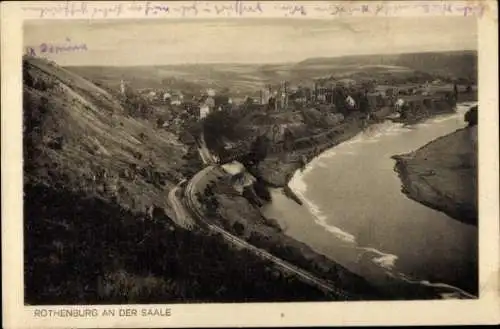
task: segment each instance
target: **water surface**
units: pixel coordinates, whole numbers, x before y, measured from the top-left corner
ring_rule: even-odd
[[[306,204],[300,206],[289,199],[278,189],[272,191],[273,203],[264,207],[263,211],[266,216],[276,218],[285,229],[286,233],[396,295],[402,297],[413,289],[432,291],[443,297],[465,296],[476,293],[478,233],[476,227],[463,224],[441,212],[429,208],[406,197],[401,191],[401,181],[393,169],[395,162],[390,156],[416,150],[431,141],[464,127],[463,115],[468,107],[459,106],[456,114],[435,117],[423,123],[407,127],[389,122],[371,126],[353,139],[327,151],[312,161],[303,172],[297,172],[289,185]]]

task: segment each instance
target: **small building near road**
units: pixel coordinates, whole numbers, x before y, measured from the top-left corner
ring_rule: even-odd
[[[227,183],[229,183],[239,194],[243,194],[244,188],[251,186],[255,183],[256,179],[251,174],[247,172],[246,168],[238,161],[233,161],[228,163],[221,165],[222,168],[227,175],[225,179]]]

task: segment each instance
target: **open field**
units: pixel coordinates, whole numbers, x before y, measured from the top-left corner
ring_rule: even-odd
[[[241,96],[254,94],[267,84],[273,84],[286,80],[293,84],[310,83],[313,78],[323,77],[348,78],[364,78],[385,80],[398,79],[405,79],[418,73],[423,79],[429,79],[433,76],[440,76],[451,78],[475,79],[475,74],[477,67],[477,53],[472,51],[461,51],[459,52],[427,53],[391,55],[348,56],[333,58],[312,58],[296,63],[272,64],[195,64],[155,66],[117,67],[68,67],[68,69],[96,82],[105,84],[117,88],[121,79],[128,81],[133,89],[169,87],[185,91],[198,92],[210,87],[220,90],[227,89],[230,93]]]

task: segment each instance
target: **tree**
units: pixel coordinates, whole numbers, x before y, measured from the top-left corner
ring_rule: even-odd
[[[163,118],[159,117],[156,122],[157,128],[162,128],[165,122],[165,120]]]
[[[261,161],[265,159],[267,155],[268,146],[270,142],[266,136],[262,135],[256,138],[252,144],[250,151],[247,156],[243,161],[245,165],[255,166]]]
[[[226,109],[223,110],[210,113],[204,120],[202,124],[202,129],[205,135],[205,140],[209,149],[214,150],[220,150],[224,148],[223,137],[224,137],[230,140],[244,139],[246,133],[241,128],[237,128],[238,117],[232,115],[230,111]]]
[[[367,94],[362,94],[360,95],[359,96],[359,103],[358,101],[359,106],[359,110],[364,113],[366,113],[370,112],[370,107],[368,99],[366,95]]]
[[[217,214],[217,210],[219,206],[219,204],[215,196],[215,195],[212,194],[211,196],[207,198],[205,204],[206,204],[207,214],[211,216],[215,216]]]
[[[466,121],[470,127],[477,125],[478,121],[478,106],[474,106],[466,113],[464,117],[464,121]]]
[[[235,222],[233,225],[233,231],[234,231],[236,235],[240,236],[244,234],[245,233],[245,229],[244,225],[238,222]]]
[[[409,105],[406,103],[405,103],[401,106],[400,111],[401,120],[402,119],[407,119],[410,111]]]

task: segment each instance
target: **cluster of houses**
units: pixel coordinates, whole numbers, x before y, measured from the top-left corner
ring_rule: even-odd
[[[225,109],[238,109],[249,112],[294,112],[310,108],[316,109],[329,108],[326,112],[340,113],[351,110],[359,110],[367,112],[377,112],[379,116],[384,116],[397,111],[411,103],[428,102],[438,99],[443,99],[445,94],[455,94],[459,92],[457,85],[445,84],[438,80],[421,84],[404,84],[398,85],[378,84],[374,81],[364,81],[360,82],[350,79],[318,79],[310,82],[293,85],[287,81],[283,81],[275,85],[268,85],[260,90],[258,98],[248,98],[240,104],[235,104],[230,96],[226,94],[219,94],[215,89],[209,88],[205,90],[199,91],[197,95],[184,93],[180,91],[155,89],[143,89],[138,92],[153,105],[167,105],[185,109],[191,115],[201,120],[213,112]],[[120,86],[122,94],[126,94],[127,87],[123,79]],[[328,117],[330,123],[339,121],[337,117]]]
[[[353,108],[357,107],[361,97],[365,97],[370,108],[375,109],[381,107],[385,104],[384,100],[390,99],[395,104],[400,104],[405,101],[406,96],[414,96],[419,95],[423,97],[437,95],[442,96],[442,92],[457,92],[453,89],[457,86],[447,85],[438,80],[421,84],[389,85],[371,83],[371,85],[363,84],[358,85],[356,81],[351,79],[341,79],[337,80],[325,81],[319,82],[315,81],[312,86],[300,85],[293,87],[285,81],[275,88],[268,86],[260,91],[259,104],[266,105],[269,109],[277,111],[293,108],[291,105],[308,106],[318,106],[328,104],[337,105],[340,96],[347,107]],[[342,92],[338,93],[341,88]]]
[[[218,95],[214,89],[207,89],[201,96],[198,101],[199,107],[199,118],[200,120],[204,118],[209,114],[214,111],[220,111],[226,108],[231,108],[233,104],[232,98],[227,95]]]
[[[249,111],[281,113],[301,113],[304,122],[286,123],[269,123],[263,122],[258,125],[261,131],[256,135],[263,136],[271,142],[269,152],[274,153],[279,153],[290,148],[294,141],[299,140],[306,135],[317,134],[314,127],[320,123],[324,124],[323,128],[318,127],[317,131],[329,127],[334,127],[343,122],[348,112],[364,112],[368,114],[365,120],[403,119],[409,115],[424,115],[426,111],[448,111],[454,108],[458,93],[465,92],[466,88],[451,84],[445,84],[438,80],[419,84],[403,84],[399,85],[379,84],[357,84],[355,80],[346,79],[321,83],[315,82],[310,86],[290,86],[288,82],[283,82],[274,88],[267,86],[259,92],[260,99],[251,106],[244,107]],[[239,153],[244,153],[244,147],[230,147],[236,151],[241,149]]]
[[[182,92],[178,91],[163,90],[157,89],[153,89],[147,88],[149,89],[142,89],[138,91],[140,95],[153,104],[177,105],[181,105],[185,100],[185,96]]]
[[[186,94],[177,90],[168,90],[149,88],[137,90],[140,96],[152,105],[162,106],[166,105],[170,106],[185,107],[189,112],[198,111],[199,119],[203,119],[210,113],[214,111],[219,111],[225,108],[232,107],[233,103],[232,98],[227,95],[219,95],[215,90],[210,88],[200,91],[197,95],[193,94]],[[126,83],[122,80],[120,84],[120,93],[126,97],[128,88]]]

